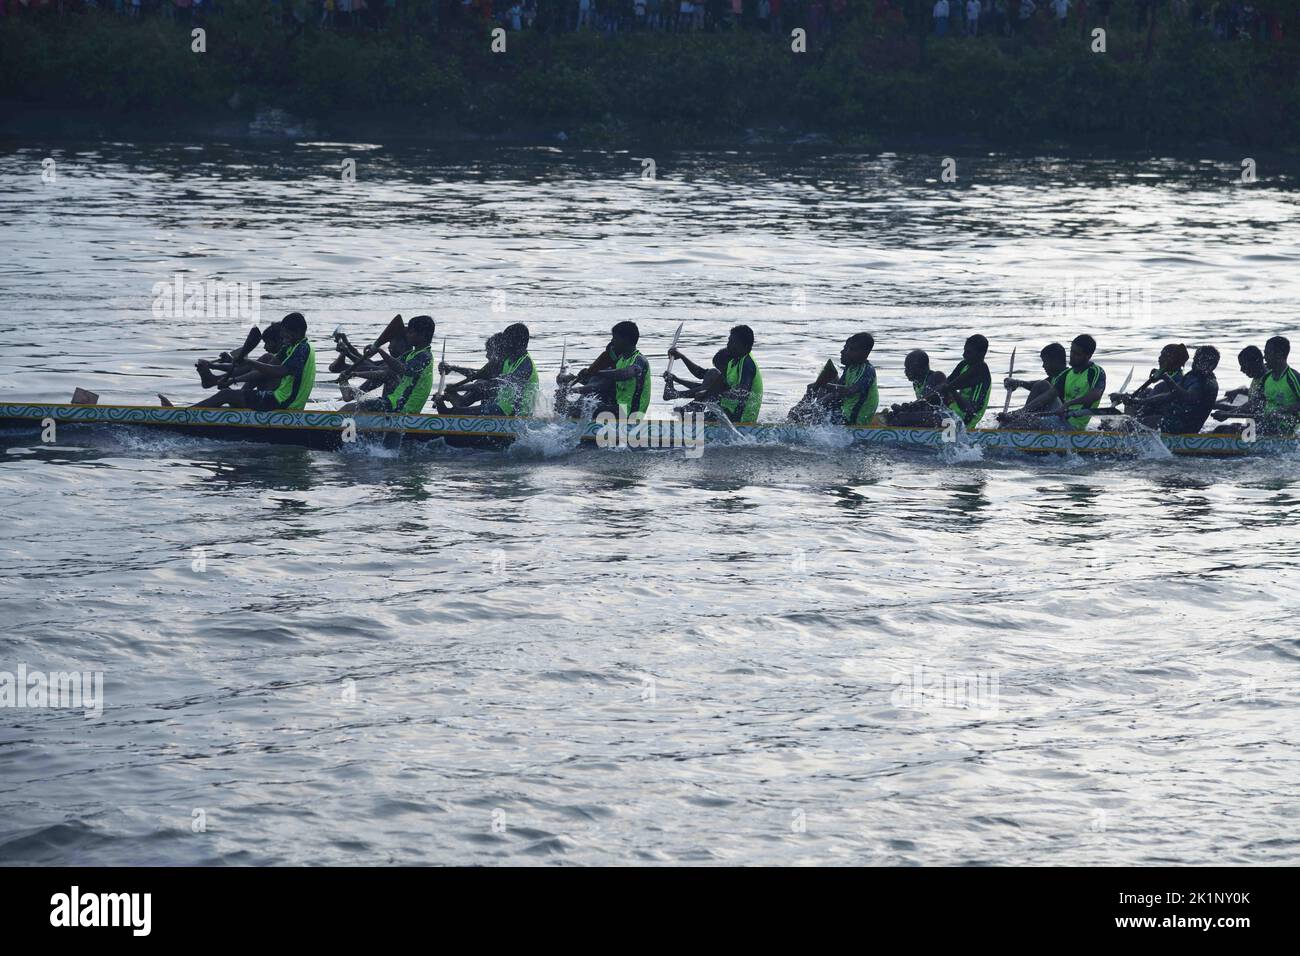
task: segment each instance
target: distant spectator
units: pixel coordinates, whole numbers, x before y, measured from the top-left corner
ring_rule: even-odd
[[[948,0],[936,0],[933,9],[934,31],[937,36],[942,37],[946,35],[948,31],[949,11],[949,4]]]
[[[1018,18],[1021,31],[1027,30],[1029,22],[1037,12],[1037,8],[1034,0],[1020,0]]]
[[[1052,9],[1054,10],[1058,27],[1065,27],[1068,14],[1071,4],[1071,0],[1052,0]]]
[[[981,0],[966,0],[966,31],[968,36],[978,36],[979,19],[981,14]]]

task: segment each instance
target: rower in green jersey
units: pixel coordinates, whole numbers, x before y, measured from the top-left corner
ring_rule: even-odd
[[[1076,431],[1085,429],[1092,416],[1089,411],[1097,408],[1105,392],[1106,378],[1104,370],[1092,360],[1097,347],[1095,339],[1091,335],[1081,334],[1072,341],[1069,354],[1069,362],[1057,385],[1058,393],[1069,428]]]
[[[691,374],[702,381],[693,383],[675,377],[670,381],[686,386],[686,393],[676,393],[673,397],[696,397],[704,400],[699,404],[702,409],[715,401],[729,420],[734,423],[750,423],[758,421],[763,395],[763,381],[761,372],[752,355],[755,335],[748,325],[738,325],[731,329],[727,345],[714,356],[714,370],[708,370],[694,363],[676,348],[671,348],[668,353],[671,357],[681,360]],[[690,405],[679,410],[694,410]]]
[[[1066,417],[1064,401],[1066,376],[1069,366],[1066,349],[1060,343],[1052,342],[1039,352],[1045,378],[1034,381],[1011,378],[1004,379],[1003,385],[1010,393],[1022,388],[1029,390],[1029,396],[1021,409],[1004,413],[998,413],[996,417],[1001,427],[1022,430],[1066,430],[1072,427]]]
[[[440,374],[458,374],[464,376],[462,380],[447,386],[443,394],[435,397],[434,401],[438,412],[446,414],[450,413],[485,414],[484,405],[492,402],[496,392],[496,382],[500,375],[503,365],[503,335],[499,332],[489,336],[485,342],[485,363],[479,368],[463,367],[440,361],[437,367]]]
[[[315,382],[316,368],[315,352],[307,338],[307,322],[300,312],[287,314],[280,322],[281,346],[272,361],[245,360],[244,364],[248,371],[234,377],[230,386],[219,389],[216,394],[198,403],[195,407],[214,407],[225,406],[263,411],[282,410],[301,410],[305,405]]]
[[[989,402],[991,391],[991,374],[985,360],[989,344],[987,338],[982,335],[976,334],[969,336],[964,345],[963,358],[947,378],[944,395],[950,410],[962,420],[967,428],[974,428],[981,422]]]
[[[572,375],[563,373],[557,374],[557,382],[561,387],[557,392],[557,413],[576,419],[593,419],[603,414],[612,414],[624,420],[631,420],[646,413],[650,399],[651,383],[649,363],[638,350],[639,328],[633,321],[622,321],[612,327],[610,341],[605,351],[587,367]],[[570,392],[576,393],[577,401],[570,399]]]
[[[341,413],[356,411],[418,414],[422,412],[432,390],[434,362],[432,356],[432,342],[436,326],[431,316],[421,315],[413,318],[405,324],[400,334],[392,337],[390,344],[395,344],[401,355],[388,353],[382,346],[368,347],[365,351],[366,358],[371,360],[375,368],[359,373],[368,379],[367,389],[377,381],[384,387],[381,397],[343,406]]]
[[[1261,434],[1292,436],[1300,424],[1300,375],[1288,365],[1290,341],[1281,336],[1274,336],[1265,343],[1264,356],[1267,369],[1262,388],[1264,411],[1258,421]]]
[[[915,401],[893,405],[881,415],[885,423],[895,427],[916,427],[933,428],[942,426],[944,402],[943,394],[947,378],[940,372],[931,369],[928,353],[918,349],[907,353],[904,362],[904,371],[914,393]]]
[[[874,338],[870,333],[862,332],[849,337],[841,351],[842,372],[836,369],[834,363],[828,361],[816,381],[807,387],[804,398],[788,413],[788,421],[814,424],[825,423],[858,426],[871,424],[879,403],[879,392],[876,371],[868,359],[874,346]]]
[[[1231,417],[1253,418],[1264,413],[1265,408],[1263,394],[1264,380],[1268,372],[1263,353],[1257,346],[1247,346],[1238,353],[1239,370],[1249,383],[1248,387],[1231,389],[1224,394],[1212,413],[1214,419],[1222,423]],[[1246,426],[1235,423],[1215,428],[1216,433],[1238,433]]]
[[[528,349],[530,335],[527,326],[521,323],[514,323],[502,331],[502,363],[501,372],[495,383],[495,391],[490,403],[485,405],[488,414],[507,416],[528,417],[533,415],[539,387],[539,376]]]

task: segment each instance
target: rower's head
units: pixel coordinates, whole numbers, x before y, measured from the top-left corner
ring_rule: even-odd
[[[307,330],[307,323],[304,316],[298,312],[293,312],[286,315],[280,322],[284,338],[284,345],[296,343],[305,337]]]
[[[617,357],[625,357],[634,353],[639,341],[639,328],[633,321],[621,321],[613,326],[611,330],[611,340],[609,346],[610,353]]]
[[[1267,368],[1273,372],[1280,372],[1287,368],[1287,363],[1290,347],[1289,340],[1282,336],[1274,336],[1267,341],[1264,348],[1264,358]]]
[[[987,338],[980,334],[973,334],[964,343],[963,358],[969,362],[975,362],[982,361],[987,353],[989,345]]]
[[[917,349],[909,352],[905,357],[904,368],[905,374],[909,381],[917,382],[925,380],[930,371],[930,361],[927,353],[923,350]]]
[[[754,333],[748,325],[737,325],[731,329],[726,349],[732,359],[742,358],[751,352],[754,344]]]
[[[862,365],[867,362],[874,345],[874,337],[869,333],[861,332],[848,337],[841,352],[841,364],[848,366]]]
[[[1053,342],[1043,348],[1040,352],[1044,372],[1049,376],[1054,376],[1065,370],[1068,365],[1067,351],[1062,344]]]
[[[405,332],[408,348],[422,349],[430,345],[434,337],[436,325],[432,317],[427,315],[420,315],[411,319],[406,323]]]
[[[1189,352],[1186,346],[1180,343],[1171,343],[1163,348],[1159,357],[1159,367],[1161,371],[1172,373],[1184,367],[1189,359]]]
[[[502,333],[494,333],[488,337],[485,343],[485,353],[489,362],[498,361],[501,357],[503,352]]]
[[[522,323],[515,323],[506,327],[501,333],[501,346],[504,355],[509,358],[518,358],[527,352],[530,335],[527,326]]]
[[[1085,333],[1078,336],[1071,343],[1069,362],[1070,366],[1076,370],[1082,370],[1089,365],[1096,350],[1097,344],[1093,337]]]
[[[273,322],[266,327],[262,334],[262,343],[267,352],[273,354],[278,352],[286,345],[284,330],[279,322]]]
[[[1240,370],[1243,375],[1251,379],[1257,378],[1265,374],[1267,370],[1263,353],[1258,347],[1252,345],[1246,347],[1240,351],[1238,357]]]
[[[1192,364],[1193,370],[1203,374],[1212,373],[1217,367],[1220,360],[1220,354],[1214,346],[1202,346],[1197,348]]]

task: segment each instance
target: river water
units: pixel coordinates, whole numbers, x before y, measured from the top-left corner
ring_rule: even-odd
[[[129,434],[39,440],[9,435],[0,448],[0,672],[102,672],[103,712],[34,706],[0,709],[0,863],[128,864],[411,863],[1253,864],[1298,862],[1300,486],[1295,461],[1001,460],[845,449],[828,443],[682,453],[579,450],[546,438],[508,452],[419,450],[330,453]],[[240,342],[247,319],[154,315],[155,282],[258,282],[263,320],[301,309],[322,349],[337,324],[362,341],[395,313],[435,315],[451,361],[473,362],[490,330],[525,320],[546,381],[561,357],[593,358],[615,320],[635,319],[656,374],[679,321],[686,353],[705,362],[736,321],[753,325],[768,389],[763,418],[778,419],[850,332],[872,330],[885,403],[903,399],[902,354],[919,345],[947,370],[971,331],[986,333],[999,379],[1015,346],[1028,373],[1042,344],[1092,331],[1113,387],[1170,341],[1220,346],[1222,387],[1240,386],[1235,351],[1295,327],[1300,288],[1296,172],[1259,160],[1259,182],[1242,185],[1240,159],[957,154],[955,184],[941,181],[943,156],[788,150],[655,154],[652,181],[641,153],[554,148],[455,150],[284,141],[241,145],[7,143],[0,155],[0,400],[66,400],[76,385],[117,403],[198,397],[191,362]]]

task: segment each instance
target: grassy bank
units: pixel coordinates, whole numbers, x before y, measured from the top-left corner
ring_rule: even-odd
[[[108,115],[147,117],[165,131],[167,123],[278,106],[327,125],[342,110],[390,117],[404,128],[440,127],[493,136],[544,124],[592,139],[616,137],[622,129],[655,127],[690,142],[734,140],[750,127],[781,124],[851,142],[882,135],[975,136],[991,141],[1039,139],[1128,141],[1139,144],[1215,141],[1285,147],[1300,143],[1300,49],[1295,42],[1219,42],[1183,23],[1161,22],[1147,54],[1147,32],[1112,28],[1106,54],[1091,52],[1081,26],[1028,38],[933,39],[903,25],[887,27],[861,17],[801,54],[791,53],[789,39],[759,33],[673,34],[511,33],[506,53],[491,53],[487,29],[434,32],[398,29],[344,33],[309,27],[295,34],[271,24],[262,12],[232,9],[207,24],[207,53],[191,53],[189,27],[161,19],[134,21],[92,13],[61,18],[11,18],[0,23],[0,90],[32,106],[86,108]]]

